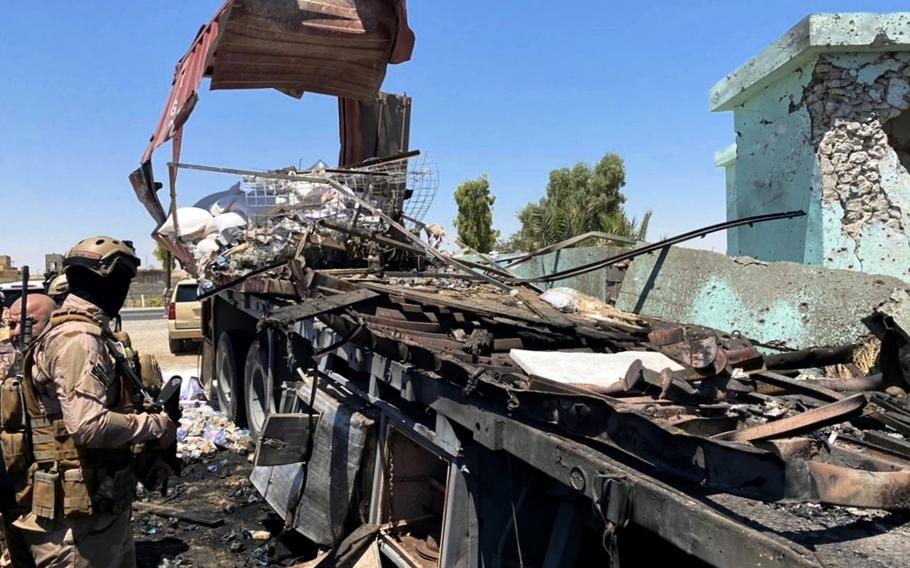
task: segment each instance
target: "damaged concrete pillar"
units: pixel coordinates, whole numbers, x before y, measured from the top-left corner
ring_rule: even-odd
[[[807,217],[730,230],[727,254],[749,256],[764,260],[786,260],[894,276],[910,282],[910,71],[910,13],[885,14],[811,14],[750,61],[724,78],[710,90],[711,111],[734,111],[736,146],[719,154],[717,164],[727,169],[727,211],[730,219],[763,213],[800,209],[807,211]]]

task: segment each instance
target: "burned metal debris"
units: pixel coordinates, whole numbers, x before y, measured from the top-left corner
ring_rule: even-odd
[[[230,193],[210,201],[226,213],[242,212],[247,224],[231,224],[222,230],[178,233],[197,260],[204,290],[235,285],[247,291],[279,292],[293,302],[264,316],[259,326],[288,336],[298,321],[315,317],[356,347],[429,372],[497,412],[546,425],[591,446],[624,452],[662,471],[714,490],[766,501],[793,500],[896,510],[910,509],[910,452],[882,442],[883,436],[910,434],[910,412],[905,401],[882,393],[851,393],[849,386],[871,386],[871,378],[859,378],[836,390],[798,374],[798,369],[849,360],[851,348],[763,356],[747,338],[707,328],[665,322],[621,312],[588,297],[580,306],[550,290],[542,296],[498,267],[469,266],[421,242],[418,230],[381,212],[386,205],[396,211],[408,184],[406,167],[393,160],[376,167],[351,170],[264,173],[245,179],[260,184],[245,193]],[[524,368],[516,361],[522,351],[549,352],[568,361],[593,354],[658,353],[674,364],[643,364],[646,355],[626,361],[620,373],[606,381],[601,362],[574,382],[558,382]],[[830,444],[819,444],[813,434],[832,428],[849,428],[849,435]],[[903,376],[888,375],[885,382],[906,387]],[[251,274],[265,265],[273,268]]]

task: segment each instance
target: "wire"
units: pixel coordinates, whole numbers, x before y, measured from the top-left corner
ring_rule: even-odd
[[[517,282],[549,282],[582,275],[616,263],[659,250],[667,248],[678,243],[719,231],[743,225],[749,225],[774,220],[805,216],[806,212],[799,210],[787,212],[764,214],[716,224],[692,231],[655,243],[612,256],[602,260],[534,278],[521,280]]]

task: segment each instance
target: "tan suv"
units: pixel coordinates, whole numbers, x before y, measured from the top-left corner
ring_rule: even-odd
[[[173,290],[167,311],[169,348],[172,354],[177,354],[185,350],[188,342],[200,343],[202,339],[201,320],[201,304],[197,298],[197,281],[193,279],[187,279],[177,283]]]

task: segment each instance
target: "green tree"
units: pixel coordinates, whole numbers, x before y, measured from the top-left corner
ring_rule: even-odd
[[[634,218],[629,219],[623,208],[625,198],[620,190],[625,184],[625,171],[623,159],[615,153],[607,153],[593,168],[586,163],[578,163],[574,167],[551,170],[545,196],[536,203],[529,203],[517,214],[522,227],[511,241],[526,251],[550,245],[586,232],[597,231],[644,240],[652,212],[647,212],[640,221]]]
[[[166,269],[168,268],[167,263],[170,262],[170,267],[172,270],[175,266],[175,261],[173,257],[168,250],[159,243],[158,243],[154,251],[154,256],[160,263],[162,267]]]
[[[454,196],[458,208],[458,212],[454,224],[461,242],[480,253],[486,253],[493,249],[500,232],[492,230],[492,209],[495,199],[490,193],[488,179],[485,174],[476,179],[464,181],[455,191]]]

